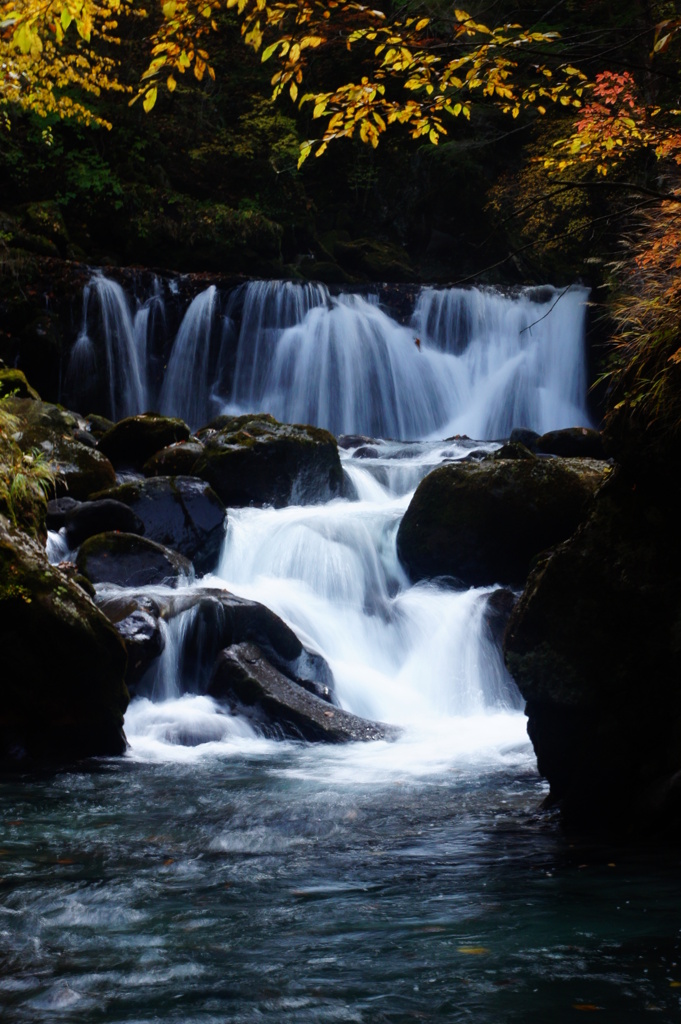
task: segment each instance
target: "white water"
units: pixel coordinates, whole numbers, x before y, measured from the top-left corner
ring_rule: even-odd
[[[66,382],[76,405],[98,374],[108,381],[109,414],[116,418],[156,406],[198,428],[218,413],[269,412],[282,421],[312,423],[340,433],[355,433],[408,440],[465,433],[476,438],[505,438],[515,426],[542,431],[590,423],[585,401],[584,319],[588,290],[576,286],[561,292],[544,288],[543,301],[533,301],[532,289],[511,298],[489,289],[421,289],[409,326],[401,326],[381,309],[376,298],[351,295],[331,296],[325,285],[254,281],[234,291],[227,300],[225,316],[220,316],[220,297],[214,285],[195,297],[187,309],[175,339],[166,339],[167,364],[157,397],[149,384],[151,324],[162,321],[163,298],[158,289],[134,312],[120,285],[96,274],[84,293],[82,328],[72,350]],[[93,323],[98,323],[99,347],[90,335]],[[221,333],[221,344],[212,342]]]
[[[483,615],[490,588],[455,591],[436,583],[410,585],[397,559],[394,535],[412,492],[400,493],[407,462],[414,484],[441,458],[442,446],[417,447],[411,459],[397,458],[399,446],[385,446],[384,457],[365,465],[346,461],[362,500],[340,500],[318,506],[230,510],[222,558],[214,576],[200,581],[266,604],[289,624],[305,644],[325,656],[333,672],[340,705],[360,715],[401,725],[405,734],[395,743],[353,744],[349,750],[315,748],[314,764],[304,757],[293,772],[333,771],[335,777],[356,783],[390,777],[431,775],[456,765],[507,763],[509,758],[528,759],[528,748],[520,699],[504,667],[501,653],[487,632]],[[274,744],[257,737],[246,723],[231,718],[206,696],[185,694],[178,674],[183,636],[190,624],[191,611],[168,623],[165,649],[156,676],[155,702],[135,700],[125,721],[134,756],[178,760],[248,751],[266,753]]]

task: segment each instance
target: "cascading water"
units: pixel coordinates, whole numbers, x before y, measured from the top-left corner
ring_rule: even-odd
[[[354,433],[405,440],[465,433],[480,439],[506,437],[516,425],[542,431],[590,423],[585,401],[584,321],[588,290],[577,286],[558,292],[553,289],[529,289],[512,298],[491,290],[424,288],[418,296],[409,326],[400,325],[381,308],[376,298],[357,295],[332,296],[325,285],[270,281],[248,283],[226,297],[224,317],[220,315],[221,299],[214,285],[197,295],[190,304],[171,347],[157,402],[162,412],[183,418],[196,429],[220,411],[235,413],[267,411],[283,421],[310,423],[341,433]],[[67,383],[75,405],[80,391],[92,378],[97,355],[87,327],[93,320],[92,304],[97,300],[106,351],[110,413],[116,416],[142,411],[155,401],[145,364],[151,363],[150,324],[164,303],[158,292],[140,306],[134,320],[121,287],[97,274],[86,291],[82,329],[73,349]]]
[[[146,325],[137,327],[124,291],[120,285],[100,274],[95,274],[85,289],[83,299],[82,328],[71,352],[67,376],[67,388],[74,401],[80,404],[90,388],[96,375],[105,381],[108,400],[107,412],[114,420],[146,410],[148,401],[147,376]],[[92,334],[102,339],[102,349],[98,349]]]
[[[517,696],[487,622],[490,588],[457,590],[443,580],[411,586],[396,556],[395,530],[420,478],[445,460],[463,458],[474,445],[465,441],[358,441],[341,456],[356,496],[320,506],[230,510],[223,552],[214,576],[173,591],[146,587],[144,596],[170,611],[161,625],[166,645],[126,713],[129,758],[3,782],[0,1013],[9,1021],[64,1020],[96,1024],[241,1022],[245,1024],[366,1024],[420,1020],[488,1024],[574,1020],[576,1010],[604,1010],[603,1019],[676,1021],[679,1013],[678,855],[646,867],[639,855],[568,848],[557,829],[534,813],[542,793]],[[222,324],[214,294],[199,295],[176,352],[168,401],[179,399],[188,374],[209,405],[217,387],[229,408],[297,409],[331,417],[338,428],[395,434],[504,434],[512,424],[543,428],[587,421],[581,390],[583,290],[537,302],[473,292],[423,291],[408,330],[367,300],[289,286],[286,313],[279,285],[250,285],[226,304]],[[403,726],[397,741],[330,745],[272,741],[205,694],[217,638],[206,635],[191,594],[198,587],[224,588],[262,602],[285,619],[306,645],[325,657],[333,671],[337,697],[348,710]],[[149,343],[163,303],[139,305],[136,323],[116,298],[140,352],[162,351]],[[76,347],[84,362],[98,355],[85,330]],[[52,536],[51,558],[73,557],[62,536]],[[202,360],[209,324],[219,370]],[[267,296],[270,312],[256,316],[256,295]],[[131,595],[118,589],[113,597],[121,608]]]

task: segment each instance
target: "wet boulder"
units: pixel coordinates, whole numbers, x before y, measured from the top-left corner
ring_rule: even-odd
[[[131,595],[118,592],[104,592],[96,597],[96,604],[113,625],[124,644],[128,655],[126,681],[131,696],[135,696],[140,682],[146,671],[162,653],[165,647],[165,635],[161,625],[162,613],[158,602],[146,594]]]
[[[536,439],[536,450],[541,453],[565,457],[573,457],[599,459],[605,459],[606,455],[601,436],[599,431],[583,427],[574,427],[547,432]]]
[[[292,629],[272,611],[261,603],[238,597],[225,590],[209,588],[192,588],[155,596],[151,608],[146,597],[145,612],[169,622],[183,615],[183,643],[180,658],[180,674],[189,688],[204,693],[219,651],[236,643],[249,642],[256,643],[270,663],[287,677],[325,702],[335,704],[333,675],[326,661],[320,654],[305,647]],[[119,599],[103,595],[99,601],[107,616],[111,608],[114,622],[120,622]]]
[[[117,531],[142,535],[145,529],[142,520],[124,503],[111,499],[99,499],[99,500],[76,503],[66,511],[63,524],[65,528],[66,538],[70,547],[75,548],[90,536],[106,532]]]
[[[311,426],[281,424],[267,414],[223,417],[199,433],[205,449],[194,466],[193,473],[208,481],[226,505],[235,507],[271,505],[275,507],[324,501],[342,494],[343,474],[335,438],[327,431]]]
[[[198,459],[204,452],[203,446],[200,442],[191,440],[184,442],[179,442],[164,448],[156,453],[144,463],[143,470],[145,476],[174,476],[179,475],[190,476],[194,475],[194,467]]]
[[[75,509],[82,503],[71,497],[65,496],[47,502],[46,525],[49,530],[57,531],[64,527],[67,515]]]
[[[180,554],[148,539],[133,534],[109,532],[88,538],[81,546],[76,561],[77,570],[93,583],[110,583],[125,587],[139,587],[164,584],[176,586],[180,579],[192,577],[193,573],[191,562]]]
[[[164,417],[154,413],[145,413],[126,418],[117,423],[99,439],[99,449],[107,456],[114,466],[137,469],[141,469],[145,462],[158,451],[174,443],[188,440],[191,431],[185,422],[179,419]]]
[[[479,462],[461,462],[444,465],[428,475],[419,485],[400,525],[397,538],[398,553],[413,580],[443,576],[455,577],[465,585],[482,586],[494,584],[521,585],[526,577],[533,559],[571,534],[587,514],[590,500],[610,469],[605,463],[592,460],[567,460],[528,458],[498,459],[493,455]]]
[[[209,689],[209,694],[219,700],[226,700],[233,711],[245,715],[262,734],[275,738],[287,738],[334,743],[394,739],[401,733],[396,727],[363,719],[321,700],[282,674],[269,663],[255,643],[235,644],[219,654]]]
[[[175,550],[192,561],[197,572],[204,573],[215,569],[224,538],[226,526],[226,508],[208,483],[195,477],[157,477],[128,482],[97,496],[125,504],[144,523],[144,537]]]
[[[0,517],[0,648],[2,652],[2,671],[0,675],[0,762],[15,763],[26,759],[72,761],[85,756],[120,754],[124,752],[123,715],[129,699],[124,681],[126,651],[114,628],[80,587],[48,562],[42,547]]]
[[[536,453],[537,447],[537,442],[541,434],[528,428],[516,427],[511,432],[509,439],[509,443],[519,443],[523,445],[531,451]]]

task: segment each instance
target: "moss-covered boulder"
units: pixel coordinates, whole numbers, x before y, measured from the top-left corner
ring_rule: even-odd
[[[570,536],[587,513],[590,500],[610,468],[604,462],[537,458],[528,457],[508,459],[491,457],[475,462],[452,463],[438,468],[424,479],[418,487],[399,528],[397,542],[399,555],[413,580],[439,576],[452,576],[466,585],[482,586],[497,583],[516,585],[523,583],[535,556]]]
[[[87,539],[80,548],[76,561],[77,570],[93,583],[110,583],[125,587],[139,587],[164,584],[174,586],[182,579],[190,578],[193,572],[191,562],[176,552],[143,537],[126,533],[110,532],[96,535]]]
[[[259,414],[231,418],[223,416],[200,434],[205,450],[194,466],[194,474],[208,481],[226,506],[272,505],[276,507],[325,501],[342,493],[343,475],[336,440],[328,431],[311,426],[280,424],[269,415]]]
[[[146,413],[126,418],[117,423],[99,439],[99,450],[117,467],[140,469],[151,456],[173,443],[187,440],[190,435],[189,427],[180,419],[164,417],[153,413]]]
[[[116,478],[113,466],[102,453],[76,439],[85,422],[75,414],[50,403],[27,399],[14,399],[9,402],[10,411],[19,419],[19,426],[14,435],[18,445],[25,454],[39,457],[47,463],[55,474],[54,491],[57,497],[67,495],[77,500],[85,500],[94,492],[112,486]]]
[[[221,500],[207,482],[196,477],[157,477],[128,482],[112,489],[98,497],[112,499],[127,505],[143,524],[145,537],[180,553],[192,561],[197,572],[204,573],[215,569],[224,538],[226,523],[226,510]]]
[[[0,648],[3,657],[0,678],[0,761],[7,763],[20,762],[26,758],[71,761],[84,756],[121,754],[126,746],[122,728],[128,696],[124,681],[126,653],[116,631],[81,588],[48,563],[43,548],[0,516]]]
[[[194,466],[204,451],[203,446],[200,441],[190,441],[173,444],[159,451],[146,461],[143,467],[143,471],[146,476],[174,476],[178,475],[189,476],[194,475]]]
[[[681,499],[678,487],[644,487],[619,471],[598,493],[589,519],[534,570],[510,619],[505,642],[507,664],[527,702],[528,730],[537,754],[539,770],[550,781],[550,800],[561,805],[568,824],[638,833],[652,828],[681,835],[681,537],[677,524]]]
[[[11,396],[18,398],[25,399],[40,400],[40,396],[29,384],[24,373],[19,369],[0,367],[0,398]]]

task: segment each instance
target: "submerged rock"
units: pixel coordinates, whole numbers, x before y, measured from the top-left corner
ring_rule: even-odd
[[[161,609],[158,603],[148,595],[134,595],[115,593],[106,593],[96,597],[96,603],[116,629],[126,648],[128,655],[126,682],[132,697],[136,694],[137,687],[147,669],[162,653],[165,647],[165,635],[161,625]]]
[[[228,701],[232,710],[248,717],[259,731],[274,738],[288,738],[337,743],[356,741],[396,739],[400,732],[396,727],[366,720],[336,707],[332,707],[287,678],[270,664],[256,645],[251,643],[236,644],[220,653],[209,690],[210,696]]]
[[[400,525],[397,537],[398,553],[413,580],[439,576],[452,576],[467,585],[482,586],[498,583],[520,585],[527,575],[533,558],[570,535],[587,513],[590,500],[610,468],[606,464],[592,460],[552,460],[533,457],[495,458],[495,454],[479,462],[462,462],[445,465],[430,473],[419,485]]]
[[[93,583],[111,583],[125,587],[138,587],[163,584],[175,586],[181,578],[188,578],[193,574],[191,562],[180,554],[148,539],[133,534],[110,532],[88,538],[81,547],[76,560],[78,571]]]
[[[145,537],[174,550],[192,561],[197,572],[204,573],[215,569],[224,538],[226,526],[226,508],[207,482],[195,477],[157,477],[125,483],[107,491],[97,497],[112,499],[127,506],[143,523]]]
[[[261,414],[221,418],[199,433],[205,450],[194,465],[193,473],[208,481],[227,506],[272,505],[278,508],[290,504],[302,504],[323,501],[340,495],[343,487],[343,474],[335,438],[329,432],[312,426],[281,424],[268,415]]]
[[[114,628],[81,588],[49,563],[42,548],[0,516],[0,649],[3,655],[0,688],[0,762],[16,763],[28,758],[72,761],[85,756],[122,754],[126,746],[123,730],[123,716],[129,698],[124,682],[126,652]]]
[[[99,439],[99,448],[116,467],[125,467],[140,469],[151,456],[175,442],[186,441],[190,435],[190,430],[186,423],[179,419],[164,417],[154,413],[145,413],[123,419],[117,423]]]

